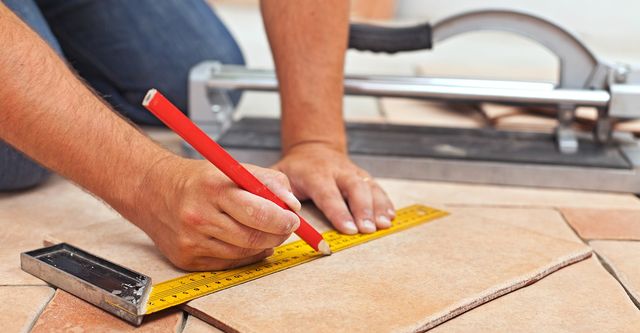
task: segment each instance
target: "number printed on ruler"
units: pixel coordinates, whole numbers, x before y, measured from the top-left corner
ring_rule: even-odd
[[[178,278],[163,282],[154,285],[147,305],[146,314],[152,313],[181,304],[199,297],[253,280],[273,273],[323,257],[302,240],[276,247],[274,255],[260,262],[239,268],[222,271],[191,273]],[[345,249],[354,246],[448,215],[446,212],[422,205],[413,205],[398,210],[390,228],[367,234],[346,235],[333,231],[323,232],[323,237],[329,244],[334,253]]]

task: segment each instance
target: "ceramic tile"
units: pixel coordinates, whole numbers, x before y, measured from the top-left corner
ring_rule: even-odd
[[[56,176],[42,186],[23,192],[0,194],[0,223],[18,224],[39,227],[39,232],[47,232],[47,230],[62,230],[67,228],[80,226],[118,217],[119,214],[92,195],[68,181]]]
[[[442,127],[469,128],[479,128],[485,126],[485,121],[480,111],[471,107],[460,105],[454,105],[450,104],[403,98],[381,98],[380,102],[382,110],[388,122],[395,124],[403,124]]]
[[[553,209],[506,208],[480,207],[444,207],[445,210],[452,213],[459,213],[471,216],[477,216],[486,219],[491,219],[522,228],[552,237],[575,242],[581,242],[580,238],[571,229],[566,223],[560,213]]]
[[[574,261],[581,260],[590,255],[590,249],[583,244],[550,237],[505,223],[456,212],[448,217],[396,234],[278,273],[192,301],[187,306],[187,311],[212,324],[223,323],[232,329],[244,332],[278,332],[295,330],[309,332],[324,331],[418,331],[428,328],[501,295],[530,283]]]
[[[630,240],[640,240],[640,209],[632,210],[614,209],[566,208],[562,208],[561,211],[567,221],[582,238],[587,239],[607,239]]]
[[[468,312],[441,325],[430,331],[436,333],[479,332],[637,332],[640,327],[640,311],[634,306],[618,283],[609,275],[596,259],[592,258],[564,268],[531,285],[513,292]]]
[[[440,204],[464,206],[488,206],[532,208],[569,207],[577,208],[582,207],[619,209],[640,209],[640,199],[631,194],[577,191],[573,190],[546,189],[534,188],[456,183],[450,183],[393,179],[387,178],[378,180],[380,184],[387,192],[399,208],[417,202],[433,204]]]
[[[176,332],[182,327],[183,315],[181,311],[170,311],[152,315],[144,319],[143,323],[140,327],[136,327],[64,291],[58,289],[53,298],[41,314],[34,326],[31,332],[35,333],[46,332],[94,332],[98,333],[105,332],[147,332],[162,333],[160,332],[172,333]]]
[[[625,288],[632,298],[640,310],[640,242],[636,241],[591,241],[590,244],[598,255],[603,260],[607,267],[616,277]]]
[[[42,186],[29,191],[7,194],[0,194],[0,223],[3,227],[3,231],[0,235],[0,285],[45,284],[40,280],[20,270],[19,253],[41,247],[43,237],[48,234],[78,228],[100,221],[118,217],[117,213],[89,194],[64,179],[58,177],[55,177]]]
[[[223,331],[193,316],[189,315],[185,326],[182,333],[222,333]]]
[[[3,332],[29,332],[33,324],[52,297],[54,293],[54,289],[46,286],[0,286],[0,299],[3,299],[0,303],[0,320]]]

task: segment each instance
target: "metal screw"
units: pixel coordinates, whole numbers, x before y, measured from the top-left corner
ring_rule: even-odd
[[[630,69],[628,65],[622,64],[618,64],[615,68],[614,75],[614,79],[615,83],[625,83],[627,80],[628,75],[630,71]]]

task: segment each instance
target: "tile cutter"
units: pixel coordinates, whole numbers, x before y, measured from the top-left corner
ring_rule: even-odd
[[[603,62],[574,35],[558,25],[538,16],[522,12],[502,10],[483,10],[465,13],[447,18],[433,25],[424,24],[408,27],[385,27],[353,23],[350,28],[349,46],[354,49],[389,53],[427,49],[440,42],[465,33],[486,30],[509,32],[531,39],[555,54],[560,62],[558,83],[402,76],[346,75],[345,80],[345,94],[430,99],[477,105],[486,102],[522,106],[541,106],[556,109],[558,122],[554,134],[513,132],[488,129],[468,129],[352,123],[347,124],[350,152],[353,160],[376,176],[398,178],[609,191],[640,193],[640,146],[633,135],[613,131],[614,121],[640,118],[640,68],[631,65]],[[194,121],[242,161],[263,165],[274,163],[279,157],[279,121],[260,117],[234,120],[234,106],[228,94],[236,90],[277,91],[277,81],[273,72],[205,61],[192,69],[189,80],[189,113]],[[574,129],[576,107],[594,107],[599,111],[593,133]]]

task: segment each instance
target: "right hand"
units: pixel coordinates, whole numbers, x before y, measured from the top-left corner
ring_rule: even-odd
[[[152,166],[140,187],[137,202],[124,215],[148,234],[162,253],[177,267],[187,270],[222,270],[259,261],[273,253],[273,248],[281,244],[298,228],[300,220],[293,212],[286,210],[267,200],[241,189],[208,161],[192,160],[172,156],[161,160]],[[300,208],[300,202],[293,196],[288,179],[283,173],[274,170],[244,165],[272,191],[297,212]]]

